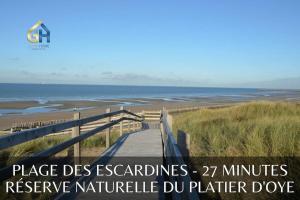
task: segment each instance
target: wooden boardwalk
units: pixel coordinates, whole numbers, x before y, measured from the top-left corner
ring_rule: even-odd
[[[135,164],[148,164],[163,165],[163,146],[161,133],[160,129],[149,128],[151,129],[142,130],[131,134],[126,134],[121,138],[105,152],[102,156],[111,157],[111,159],[105,165],[117,165],[121,164],[126,165],[130,165],[133,169]],[[164,196],[162,192],[151,194],[140,194],[104,193],[98,194],[100,193],[87,192],[89,193],[80,193],[75,199],[84,199],[88,200],[93,199],[144,199],[146,196],[146,199],[164,199]],[[95,182],[104,181],[110,183],[117,181],[121,181],[125,182],[130,180],[130,181],[142,183],[142,182],[163,181],[163,177],[158,177],[155,175],[148,177],[104,177],[95,177],[90,181],[96,186]],[[161,185],[157,185],[158,189]]]
[[[161,185],[164,180],[168,180],[173,183],[178,182],[182,182],[186,190],[182,193],[171,192],[172,199],[198,199],[197,191],[189,189],[190,176],[173,176],[159,173],[155,173],[145,177],[141,171],[136,175],[128,175],[101,176],[97,176],[97,170],[108,171],[104,166],[109,166],[113,167],[117,165],[134,167],[138,165],[142,170],[146,171],[145,166],[166,166],[175,165],[179,166],[185,164],[183,158],[180,148],[181,144],[189,144],[187,137],[177,137],[177,139],[186,138],[178,144],[172,132],[172,117],[167,110],[159,111],[151,111],[139,113],[133,113],[121,107],[120,110],[112,111],[108,108],[106,113],[101,114],[84,118],[80,118],[80,113],[74,113],[74,119],[51,125],[16,132],[0,137],[0,150],[14,146],[46,136],[71,130],[72,136],[71,138],[34,154],[19,160],[14,164],[23,165],[27,169],[33,164],[44,162],[44,160],[60,152],[69,148],[73,148],[74,164],[81,164],[81,150],[80,143],[90,137],[100,133],[105,134],[105,141],[107,150],[102,154],[96,157],[94,162],[90,164],[89,170],[92,172],[89,176],[84,176],[72,179],[72,184],[69,193],[60,193],[55,199],[130,199],[164,199],[166,194],[163,194]],[[138,187],[139,192],[134,194],[122,191],[110,193],[99,191],[99,182],[106,183],[123,183],[127,182],[142,183],[156,182],[157,188],[154,193],[149,190],[150,185],[133,185],[135,192]],[[88,189],[89,193],[77,191],[76,185],[83,182],[88,184],[95,181],[98,186],[94,192]],[[0,180],[3,181],[13,177],[13,164],[0,169]],[[120,130],[120,136],[116,142],[111,145],[111,129]],[[115,185],[108,185],[110,191],[120,187]],[[140,191],[142,187],[146,192]],[[123,168],[123,172],[127,170]]]
[[[122,156],[123,157],[163,157],[163,149],[162,142],[161,133],[159,129],[146,129],[148,130],[144,130],[130,134],[127,135],[125,140],[122,145],[116,152],[114,156],[118,157]]]

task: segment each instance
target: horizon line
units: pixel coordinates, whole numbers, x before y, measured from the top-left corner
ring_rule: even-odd
[[[84,83],[80,84],[74,83],[32,83],[14,82],[0,82],[0,84],[13,84],[32,85],[59,85],[78,86],[113,86],[130,87],[165,87],[184,88],[218,88],[237,89],[248,89],[267,90],[300,90],[300,89],[285,89],[277,88],[279,89],[273,88],[268,88],[242,87],[235,87],[217,86],[184,86],[166,85],[134,85],[126,84],[122,85],[114,84],[94,84]]]

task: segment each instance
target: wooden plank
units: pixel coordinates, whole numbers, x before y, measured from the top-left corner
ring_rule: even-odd
[[[160,114],[162,112],[159,110],[155,110],[157,111],[144,111],[144,113],[145,115],[150,114]]]
[[[97,164],[106,165],[112,165],[114,166],[122,162],[122,158],[128,160],[128,163],[135,165],[135,158],[131,159],[126,159],[130,157],[143,158],[146,162],[155,158],[156,160],[155,164],[159,165],[163,165],[163,156],[161,138],[161,134],[159,129],[148,129],[138,132],[129,134],[125,134],[115,143],[100,156],[92,165],[92,174],[96,174],[97,170]],[[75,193],[75,184],[72,184],[70,188],[71,193],[63,193],[59,195],[57,199],[138,199],[134,198],[134,194],[129,194],[121,193],[115,193],[105,194],[104,192],[100,193]],[[88,182],[103,181],[103,177],[98,176],[92,176],[86,177],[81,177],[78,182],[82,182],[83,181]],[[153,176],[149,177],[141,177],[137,176],[137,181],[141,181],[143,180],[148,182],[153,181],[158,181],[158,176],[154,174]],[[164,199],[163,193],[155,193],[151,194],[146,194],[151,196],[149,199]],[[118,177],[118,181],[128,181],[128,176],[126,177]],[[145,194],[140,194],[141,199],[145,198]],[[106,179],[109,177],[105,177],[105,181],[111,182]],[[149,160],[145,159],[149,156]]]
[[[163,156],[162,145],[161,134],[159,129],[147,129],[145,130],[144,130],[129,134],[128,136],[122,145],[115,154],[114,156],[116,157],[120,156],[125,157],[161,157]]]
[[[158,117],[159,118],[160,117],[160,113],[158,114],[145,114],[144,117]]]
[[[146,115],[145,120],[149,119],[152,120],[160,120],[160,117],[147,117]]]

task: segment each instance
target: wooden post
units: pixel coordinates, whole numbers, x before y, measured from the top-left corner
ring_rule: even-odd
[[[146,111],[142,110],[141,116],[144,121],[145,119],[145,112]]]
[[[132,119],[130,122],[131,126],[130,124],[131,128],[131,132],[134,131],[134,121]]]
[[[79,142],[75,144],[74,145],[73,149],[74,155],[73,154],[74,158],[74,164],[80,164],[81,160],[79,159],[81,159],[81,155],[80,142]],[[80,135],[80,126],[76,126],[78,127],[73,127],[72,130],[72,138],[76,137]],[[76,120],[80,119],[80,113],[78,112],[79,113],[74,113],[74,115],[73,119]]]
[[[138,122],[134,121],[134,131],[137,131],[138,126]]]
[[[123,119],[120,123],[120,136],[124,135],[123,134]],[[121,113],[120,116],[121,119],[124,115],[124,113]],[[120,110],[124,110],[124,107],[122,106],[121,105]]]
[[[165,136],[166,134],[165,133],[164,126],[162,122],[160,122],[160,129],[162,137],[163,142],[165,145]]]
[[[131,127],[132,124],[132,121],[130,120],[128,120],[128,132],[131,132],[132,125]],[[131,117],[128,113],[127,117],[130,118]],[[129,112],[131,111],[129,110],[128,110]]]
[[[189,156],[190,148],[190,135],[181,130],[178,130],[177,133],[177,143],[181,152],[183,156],[183,157],[187,157]]]
[[[132,130],[134,133],[135,129],[135,121],[132,121]]]
[[[128,122],[128,127],[130,133],[132,130],[132,121],[130,119]]]
[[[173,120],[173,116],[168,113],[167,114],[167,122],[169,126],[171,131],[174,131],[172,130]]]
[[[110,134],[111,128],[107,128],[106,135],[106,148],[109,148],[110,146]],[[110,123],[111,121],[111,117],[107,117],[107,123]],[[110,107],[109,109],[108,107],[106,110],[106,113],[110,113],[111,111]]]

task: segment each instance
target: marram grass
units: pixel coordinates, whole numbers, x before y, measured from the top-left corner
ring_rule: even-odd
[[[206,108],[196,111],[174,114],[173,128],[175,134],[179,129],[191,135],[191,155],[200,156],[300,156],[300,103],[276,102],[271,102],[260,101],[241,104],[235,106],[213,109]]]
[[[62,135],[54,136],[56,135],[46,137],[42,137],[34,140],[17,145],[7,149],[3,150],[0,151],[0,168],[6,166],[6,165],[15,163],[18,160],[23,157],[33,155],[31,154],[37,153],[61,143],[71,138],[69,134],[65,134],[67,135]],[[81,142],[82,147],[85,148],[105,147],[105,134],[103,131],[103,133],[92,136]],[[118,139],[119,133],[115,131],[111,131],[111,143],[113,143]],[[94,156],[96,155],[92,155],[90,156]]]

